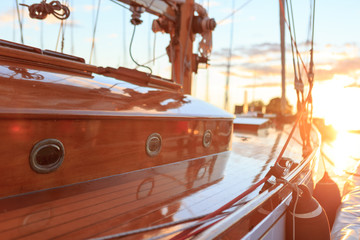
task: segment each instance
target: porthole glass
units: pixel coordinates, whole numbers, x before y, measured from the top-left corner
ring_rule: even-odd
[[[30,154],[30,165],[33,170],[38,173],[49,173],[59,168],[63,161],[65,153],[63,144],[59,140],[55,139],[45,139],[35,144]]]
[[[210,130],[206,130],[203,136],[203,145],[206,149],[207,148],[211,145],[212,139],[212,132]]]
[[[156,133],[152,133],[147,139],[146,144],[146,152],[149,156],[153,157],[159,154],[161,149],[162,143],[162,139],[160,135],[161,134]]]

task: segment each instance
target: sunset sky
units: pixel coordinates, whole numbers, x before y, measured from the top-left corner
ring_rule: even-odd
[[[341,1],[329,0],[316,0],[314,58],[315,63],[314,116],[324,117],[339,128],[360,129],[360,115],[357,111],[360,100],[360,83],[358,79],[360,75],[360,31],[357,30],[360,25],[360,1],[354,0]],[[248,91],[248,101],[262,100],[266,105],[272,97],[280,97],[280,56],[279,3],[275,0],[254,0],[250,1],[236,0],[234,10],[247,3],[243,8],[234,14],[234,33],[233,37],[230,85],[230,103],[229,112],[233,112],[235,104],[243,104],[245,91]],[[213,34],[213,50],[209,70],[200,70],[194,81],[193,95],[224,108],[225,83],[231,24],[231,17],[227,18],[232,11],[232,1],[210,0],[200,0],[199,2],[209,9],[209,15],[217,20],[218,24]],[[96,36],[96,42],[92,64],[117,67],[120,65],[134,68],[135,64],[131,61],[128,53],[133,27],[129,22],[132,13],[108,0],[101,0]],[[91,42],[99,0],[69,0],[72,14],[65,27],[64,40],[64,52],[84,57],[89,62]],[[61,33],[58,41],[60,22],[50,16],[44,21],[29,19],[26,8],[19,7],[23,13],[24,35],[24,43],[42,48],[61,51]],[[146,63],[155,56],[163,55],[169,42],[169,37],[164,34],[151,32],[151,22],[156,17],[144,14],[142,18],[145,22],[136,28],[132,52],[136,60],[141,63]],[[292,0],[298,46],[305,62],[308,63],[310,46],[306,44],[309,34],[309,24],[310,4],[314,1]],[[0,2],[0,21],[1,39],[20,42],[20,33],[14,1],[9,0]],[[295,106],[296,98],[293,82],[293,75],[290,42],[287,31],[286,36],[287,85],[286,94],[291,104]],[[150,65],[154,74],[166,77],[170,77],[170,66],[166,55]],[[38,3],[41,0],[18,0],[27,4]],[[209,91],[206,95],[206,78],[210,82]],[[196,53],[197,46],[193,45]]]

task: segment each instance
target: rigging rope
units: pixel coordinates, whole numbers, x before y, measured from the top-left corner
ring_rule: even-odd
[[[238,8],[237,9],[232,11],[233,12],[219,21],[218,20],[217,25],[220,25],[221,24],[226,20],[231,17],[236,13],[241,10],[252,1],[254,0],[249,0],[246,2]]]
[[[208,103],[209,101],[209,68],[207,65],[206,72],[206,80],[205,93],[206,95],[205,94],[205,99]],[[210,6],[210,0],[208,0],[207,3],[207,12],[209,16]]]
[[[231,17],[231,26],[230,37],[229,48],[227,66],[226,78],[225,89],[225,94],[224,109],[227,110],[228,110],[228,105],[229,91],[230,73],[231,62],[232,54],[233,35],[234,27],[234,14],[232,14]],[[232,9],[236,8],[235,7],[235,0],[233,0],[232,3]]]
[[[63,21],[61,21],[59,30],[56,44],[55,51],[57,51],[58,47],[58,45],[61,33],[63,29]]]
[[[61,52],[62,54],[64,50],[65,36],[65,30],[67,25],[65,20],[65,22],[62,30],[61,46]],[[62,21],[63,23],[63,20]]]
[[[313,16],[312,23],[312,33],[311,48],[310,52],[311,56],[310,60],[310,64],[309,69],[310,67],[310,71],[311,77],[310,75],[311,81],[308,83],[313,84],[314,74],[313,67],[314,69],[313,58],[313,49],[314,37],[315,19],[315,0],[313,0],[313,11],[312,18]]]
[[[167,56],[167,53],[164,53],[160,55],[155,57],[150,60],[149,60],[146,62],[141,64],[141,65],[145,65],[150,63],[154,61],[163,57]]]
[[[19,5],[18,0],[14,0],[16,1],[16,6],[18,18],[19,25],[20,29],[21,43],[24,44],[23,31],[22,21],[20,15]]]
[[[113,0],[109,0],[112,2],[128,10],[129,10],[131,9],[126,6],[122,4],[117,1]]]
[[[310,134],[313,108],[311,91],[309,91],[306,101],[302,102],[301,106],[302,110],[306,109],[307,113],[307,117],[305,115],[303,121],[300,122],[300,133],[303,140],[304,150],[304,154],[306,154],[310,151],[311,147],[310,142]],[[308,71],[303,61],[300,53],[297,47],[297,43],[292,35],[290,35],[291,39],[292,42],[296,50],[296,52],[298,56],[301,61],[303,68],[307,76],[310,88],[311,90],[313,86],[313,79],[312,68],[313,64],[310,63],[310,71]],[[283,15],[285,23],[287,24],[289,31],[291,31],[290,25],[289,24],[285,16],[284,7],[281,1],[279,0],[279,2],[281,10],[281,14]]]
[[[215,216],[221,213],[227,209],[247,195],[256,189],[268,180],[272,176],[268,174],[265,177],[253,185],[237,197],[232,200],[220,208],[213,212],[208,215],[199,221],[202,221]],[[274,166],[279,162],[283,155],[290,141],[297,126],[301,122],[304,113],[306,109],[302,107],[298,115],[295,123],[291,130],[287,139],[277,159],[274,164]],[[172,238],[172,240],[186,239],[199,233],[199,231],[191,232],[196,228],[191,228],[186,230]],[[296,50],[296,52],[308,77],[308,72],[299,52],[297,46],[296,42],[291,34],[290,36],[293,44]],[[312,102],[312,94],[313,84],[310,84],[308,94],[304,103],[306,105]],[[284,10],[282,3],[279,1],[282,13],[285,21],[290,31],[292,31],[285,17]],[[204,227],[201,231],[205,230],[209,227]]]
[[[301,70],[299,62],[299,57],[297,54],[296,59],[298,71],[299,76],[298,77],[300,78],[298,78],[300,86],[300,90],[302,94],[302,101],[304,101],[303,91],[304,89],[302,88],[304,88],[302,79],[301,74]],[[294,38],[295,42],[297,42],[296,37],[295,25],[293,9],[292,4],[292,0],[290,0],[290,5],[292,21],[293,28],[294,34]]]
[[[294,45],[295,44],[291,43],[291,46],[293,58],[293,63],[295,78],[295,89],[300,92],[303,93],[304,89],[304,84],[303,84],[300,72],[299,56],[297,54],[296,57],[295,57],[293,49]],[[289,20],[289,24],[293,27],[289,29],[290,36],[292,36],[292,33],[293,31],[294,41],[297,42],[296,37],[295,25],[294,16],[292,5],[292,1],[290,0],[290,7],[291,11],[289,11],[289,7],[288,0],[286,0],[287,13]],[[304,101],[303,97],[302,99],[302,103]],[[290,21],[291,18],[291,23]],[[291,12],[291,16],[290,14]],[[296,68],[297,66],[297,70]]]
[[[71,16],[71,26],[70,24],[71,30],[71,55],[74,55],[74,12]],[[74,6],[74,1],[71,1],[70,5]]]
[[[308,77],[309,77],[307,69],[305,64],[298,49],[297,44],[293,37],[291,35],[291,40],[294,45],[296,52],[299,57],[302,64],[304,70],[307,76]],[[279,0],[280,4],[281,12],[283,14],[285,22],[287,25],[290,31],[290,27],[288,21],[287,21],[285,16],[283,4]]]
[[[135,64],[139,67],[142,67],[147,69],[151,72],[149,74],[151,75],[152,73],[152,69],[150,67],[143,65],[140,64],[133,58],[132,53],[132,46],[134,38],[136,27],[136,25],[134,25],[133,32],[131,38],[129,49],[129,51],[130,57]]]
[[[99,13],[100,8],[101,0],[99,0],[98,3],[96,18],[95,20],[93,32],[92,41],[91,51],[90,53],[89,64],[91,64],[93,54],[95,46],[95,38],[97,26],[98,21]]]
[[[259,187],[269,179],[272,175],[268,174],[265,177],[254,184],[245,191],[235,198],[215,211],[211,213],[205,217],[199,220],[199,221],[203,221],[222,213],[225,210],[229,208]],[[274,164],[274,166],[280,161],[289,143],[292,138],[294,132],[301,119],[304,112],[304,108],[302,110],[298,116],[294,125],[293,126],[285,143]],[[189,228],[191,229],[186,230],[172,238],[171,240],[180,240],[188,238],[194,235],[196,235],[190,231],[194,231],[194,228],[193,228]],[[309,101],[309,97],[312,90],[312,86],[310,86],[308,96],[305,102]],[[206,230],[208,228],[203,228],[202,231]],[[198,234],[198,232],[195,233]]]

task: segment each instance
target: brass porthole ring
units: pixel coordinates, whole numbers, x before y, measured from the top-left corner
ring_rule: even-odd
[[[33,170],[38,173],[49,173],[54,171],[60,167],[64,159],[65,153],[64,146],[59,140],[55,139],[45,139],[40,141],[34,145],[31,151],[29,161],[30,159],[30,165]]]
[[[160,153],[162,145],[162,139],[160,134],[156,133],[152,133],[147,139],[146,144],[146,153],[151,157],[157,156]]]
[[[204,132],[203,139],[203,146],[206,148],[210,147],[212,140],[212,134],[211,130],[207,130]]]

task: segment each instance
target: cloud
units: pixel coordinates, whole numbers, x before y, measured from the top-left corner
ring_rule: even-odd
[[[257,78],[259,84],[269,82],[276,77],[280,79],[281,70],[280,51],[280,47],[278,43],[265,42],[246,46],[236,47],[232,50],[233,56],[231,60],[231,76],[236,78],[249,79]],[[344,75],[356,79],[360,78],[360,67],[359,46],[355,43],[348,43],[341,45],[331,45],[331,44],[315,46],[314,57],[315,66],[314,70],[315,74],[315,81],[324,81],[333,79],[335,76]],[[219,68],[226,68],[229,51],[227,47],[214,52],[212,56],[211,66]],[[291,48],[289,44],[287,47],[286,58],[287,63],[286,68],[286,77],[288,81],[293,81],[294,76],[293,72]],[[306,41],[298,44],[298,47],[307,68],[309,64],[309,45]],[[303,68],[300,63],[302,74],[304,74]],[[306,76],[302,75],[303,80],[306,81]],[[221,72],[226,76],[226,71]]]
[[[252,84],[246,85],[242,87],[246,88],[253,88],[268,87],[279,87],[281,86],[281,82],[268,82],[268,83]]]
[[[356,83],[351,83],[353,84],[350,84],[344,87],[347,88],[360,88],[360,84]]]
[[[244,46],[235,48],[235,52],[239,52],[244,55],[246,55],[252,57],[260,55],[265,56],[263,55],[271,54],[276,53],[274,54],[279,54],[280,52],[280,45],[277,43],[263,43],[259,44],[256,44],[249,47]]]
[[[325,69],[320,68],[320,69],[315,68],[315,79],[320,81],[333,79],[335,75],[344,75],[354,77],[352,78],[356,79],[360,77],[359,69],[360,71],[360,57],[355,57],[357,58],[348,58],[337,60],[330,61],[327,63],[329,67]]]
[[[18,22],[18,18],[17,11],[15,8],[11,8],[13,9],[10,9],[0,15],[0,25],[3,25],[14,21]],[[21,17],[22,16],[27,16],[28,13],[27,8],[19,8]]]

